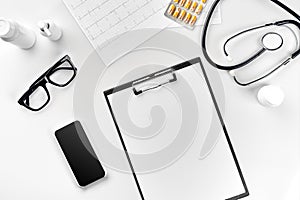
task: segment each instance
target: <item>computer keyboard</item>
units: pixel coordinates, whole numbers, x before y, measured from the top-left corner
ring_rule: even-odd
[[[76,20],[83,31],[106,65],[109,64],[113,58],[115,59],[123,55],[129,51],[135,48],[140,44],[156,34],[161,30],[167,27],[174,26],[174,22],[163,15],[169,4],[170,0],[63,0],[71,13]],[[122,46],[110,45],[111,44],[115,44],[118,39],[125,33],[129,33],[134,30],[143,30],[151,29],[159,31],[156,32],[143,34],[145,38],[140,38],[133,42],[126,44],[126,47]],[[220,23],[221,21],[220,14],[217,10],[212,23]],[[201,24],[204,20],[200,20],[197,24]],[[114,51],[118,48],[118,52]]]
[[[80,0],[65,0],[67,5],[79,23],[89,39],[90,40],[97,44],[97,48],[102,47],[108,44],[109,39],[128,31],[133,30],[144,22],[150,19],[154,15],[159,12],[164,10],[168,4],[168,1],[164,0]],[[168,26],[166,24],[162,26]]]

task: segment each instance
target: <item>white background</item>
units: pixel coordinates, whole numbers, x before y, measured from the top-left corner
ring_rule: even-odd
[[[93,49],[64,5],[60,0],[29,0],[25,1],[15,0],[6,1],[1,0],[0,15],[4,17],[14,19],[35,29],[38,37],[36,45],[29,51],[20,50],[12,45],[0,41],[0,123],[1,127],[0,150],[0,199],[122,199],[121,193],[128,193],[136,191],[131,187],[108,179],[85,190],[78,188],[75,183],[57,144],[54,137],[55,130],[74,120],[72,103],[74,84],[61,90],[50,89],[52,100],[49,106],[40,113],[33,113],[24,109],[17,104],[17,100],[32,82],[55,61],[65,54],[69,54],[76,65],[78,69]],[[226,106],[225,119],[236,151],[250,191],[250,196],[244,199],[299,200],[300,177],[299,144],[299,123],[300,119],[299,112],[300,88],[299,84],[300,72],[300,58],[271,79],[260,84],[269,83],[280,86],[286,94],[286,99],[280,107],[273,109],[265,108],[259,105],[255,97],[259,85],[249,88],[238,87],[225,72],[220,72],[226,93]],[[286,18],[286,14],[268,1],[258,0],[249,1],[227,0],[222,5],[222,25],[212,26],[213,32],[210,37],[218,38],[213,42],[222,41],[224,37],[244,28]],[[39,20],[48,18],[52,19],[63,28],[64,36],[59,42],[52,42],[38,35],[36,24]],[[187,35],[199,43],[201,27],[192,32],[185,30],[175,29]],[[296,0],[283,1],[300,13],[300,3]],[[114,180],[124,180],[128,178],[111,170],[107,171],[112,177],[119,175]],[[212,50],[217,56],[220,51],[216,48]]]

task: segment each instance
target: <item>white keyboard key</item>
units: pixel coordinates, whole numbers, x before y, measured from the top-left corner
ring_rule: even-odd
[[[110,23],[105,19],[101,20],[101,21],[97,23],[99,27],[102,31],[103,32],[107,31],[110,26]]]
[[[119,8],[115,10],[116,15],[121,19],[122,19],[126,18],[129,14],[127,10],[122,6],[120,7]]]

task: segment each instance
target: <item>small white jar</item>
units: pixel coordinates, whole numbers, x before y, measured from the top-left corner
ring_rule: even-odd
[[[266,107],[277,107],[283,103],[285,97],[284,93],[281,88],[273,85],[266,85],[268,86],[263,86],[263,87],[259,89],[257,96],[258,100],[260,103],[262,105]]]
[[[0,18],[0,37],[3,41],[11,43],[23,49],[28,49],[34,46],[34,45],[36,41],[36,37],[35,33],[31,30],[22,26],[16,22],[13,21]]]

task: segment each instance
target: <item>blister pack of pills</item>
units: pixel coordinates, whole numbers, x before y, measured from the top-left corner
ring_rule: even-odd
[[[205,7],[207,0],[171,0],[171,2],[168,7],[165,13],[165,16],[190,29],[193,29],[201,14],[204,7]]]

